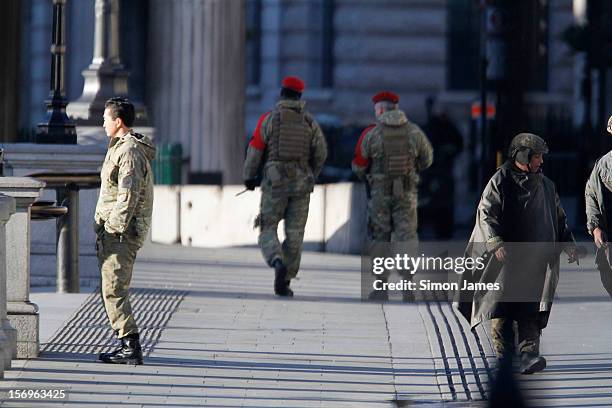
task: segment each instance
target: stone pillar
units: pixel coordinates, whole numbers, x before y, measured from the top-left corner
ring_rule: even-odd
[[[220,181],[224,184],[241,182],[241,170],[247,137],[244,127],[245,78],[244,68],[245,46],[245,9],[243,0],[184,0],[180,1],[150,0],[149,31],[148,82],[156,85],[150,94],[151,98],[149,103],[153,124],[157,130],[157,137],[160,142],[183,144],[183,152],[190,157],[189,171],[192,181],[211,182]],[[159,62],[169,58],[172,64],[163,64]]]
[[[17,358],[33,358],[39,355],[39,317],[37,305],[29,301],[30,277],[30,208],[33,202],[41,195],[45,183],[26,177],[0,177],[0,193],[16,199],[16,211],[6,224],[6,235],[7,239],[6,252],[7,284],[7,305],[8,319],[13,327],[17,330]]]
[[[120,41],[119,20],[119,0],[95,0],[94,56],[88,68],[82,72],[84,79],[84,88],[81,97],[68,105],[67,112],[70,117],[76,120],[79,125],[97,126],[101,124],[105,101],[114,96],[128,97],[128,72],[121,63],[119,45]],[[136,112],[136,125],[142,125],[146,120],[145,110],[142,105],[131,101],[135,104]]]
[[[15,199],[4,195],[0,195],[0,377],[4,369],[10,368],[12,358],[16,357],[16,342],[17,334],[16,330],[12,328],[7,318],[7,300],[6,251],[7,247],[6,232],[6,224],[11,215],[15,213],[16,205]]]

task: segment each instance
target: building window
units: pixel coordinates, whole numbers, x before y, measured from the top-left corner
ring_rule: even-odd
[[[334,58],[333,52],[334,42],[334,29],[333,24],[335,4],[335,0],[311,0],[310,2],[296,3],[305,6],[308,14],[308,26],[307,30],[308,42],[305,58],[307,74],[306,78],[311,87],[320,88],[329,88],[333,86],[333,80]]]
[[[325,88],[330,88],[333,86],[334,68],[334,54],[333,50],[334,46],[334,20],[335,0],[322,0],[322,46],[321,69],[321,86]]]
[[[508,22],[509,35],[513,40],[508,42],[508,53],[507,58],[514,69],[520,69],[525,76],[527,90],[532,91],[546,90],[548,86],[548,0],[519,0],[508,5],[506,9]],[[448,28],[447,44],[448,60],[447,83],[450,90],[473,90],[479,88],[480,68],[480,37],[481,25],[480,2],[472,0],[449,0],[447,4]]]
[[[246,0],[246,81],[247,85],[259,85],[261,74],[261,46],[262,4],[262,0]]]
[[[479,85],[479,57],[480,47],[479,43],[480,29],[480,15],[478,2],[471,0],[449,0],[447,4],[448,20],[448,38],[447,36],[448,65],[447,78],[448,88],[452,90],[468,90],[477,89]]]

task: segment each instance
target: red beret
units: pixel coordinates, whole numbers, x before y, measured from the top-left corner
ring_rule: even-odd
[[[299,78],[300,77],[294,76],[286,76],[282,81],[282,87],[285,88],[292,90],[299,93],[302,93],[305,87],[304,81]]]
[[[374,104],[375,104],[382,101],[388,101],[392,103],[397,104],[399,101],[399,96],[396,94],[390,91],[381,91],[372,97],[372,100]]]

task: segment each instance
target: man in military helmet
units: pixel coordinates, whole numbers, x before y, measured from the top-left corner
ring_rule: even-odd
[[[417,188],[419,180],[419,172],[429,167],[433,160],[433,149],[428,139],[417,125],[408,120],[404,112],[398,108],[399,96],[393,92],[383,91],[378,93],[372,98],[376,122],[365,129],[358,140],[352,165],[353,171],[361,180],[365,180],[368,191],[368,237],[371,244],[394,241],[399,242],[417,242]],[[384,291],[372,291],[370,298],[376,300],[388,300],[388,293]],[[411,291],[404,294],[410,297]],[[382,280],[388,278],[381,275]]]
[[[273,110],[261,115],[248,147],[243,173],[246,189],[253,190],[256,186],[258,172],[261,166],[262,175],[260,212],[255,225],[260,227],[258,242],[264,258],[269,266],[275,269],[274,292],[280,296],[294,296],[290,286],[291,280],[296,277],[300,264],[304,232],[308,214],[310,195],[314,188],[315,181],[322,169],[327,156],[327,147],[322,131],[312,115],[305,110],[305,102],[300,99],[306,85],[299,77],[290,76],[283,79],[281,86],[280,99]],[[286,238],[281,246],[277,233],[278,224],[283,218]]]
[[[462,279],[475,282],[496,282],[500,290],[485,290],[462,294],[460,310],[474,327],[485,320],[491,320],[491,335],[496,355],[501,362],[511,357],[515,338],[513,323],[517,322],[519,347],[521,355],[520,371],[525,375],[544,370],[547,361],[539,353],[540,332],[547,324],[559,274],[559,254],[564,249],[570,257],[570,262],[576,261],[576,249],[573,236],[566,222],[566,217],[553,182],[543,175],[541,168],[544,161],[543,157],[549,150],[544,140],[538,136],[530,133],[520,133],[514,137],[510,145],[507,162],[500,167],[491,178],[486,186],[477,209],[476,222],[466,252],[466,257],[486,259],[484,268],[464,273]]]
[[[101,276],[101,292],[107,315],[111,325],[121,342],[121,346],[112,353],[102,353],[99,357],[104,363],[131,364],[143,364],[142,351],[139,339],[139,330],[135,321],[128,294],[136,254],[146,238],[150,226],[153,200],[153,175],[150,162],[155,158],[155,148],[150,139],[131,130],[135,115],[134,106],[125,98],[111,98],[105,104],[103,128],[110,139],[108,149],[101,171],[101,189],[95,212],[95,221],[94,228],[97,235],[96,247]]]

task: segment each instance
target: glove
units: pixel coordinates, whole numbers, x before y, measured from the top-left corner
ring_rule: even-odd
[[[244,181],[245,188],[251,191],[254,190],[257,185],[257,183],[256,179],[248,179]]]
[[[103,221],[97,222],[99,221],[94,221],[93,229],[96,235],[99,236],[104,230],[104,223]]]

